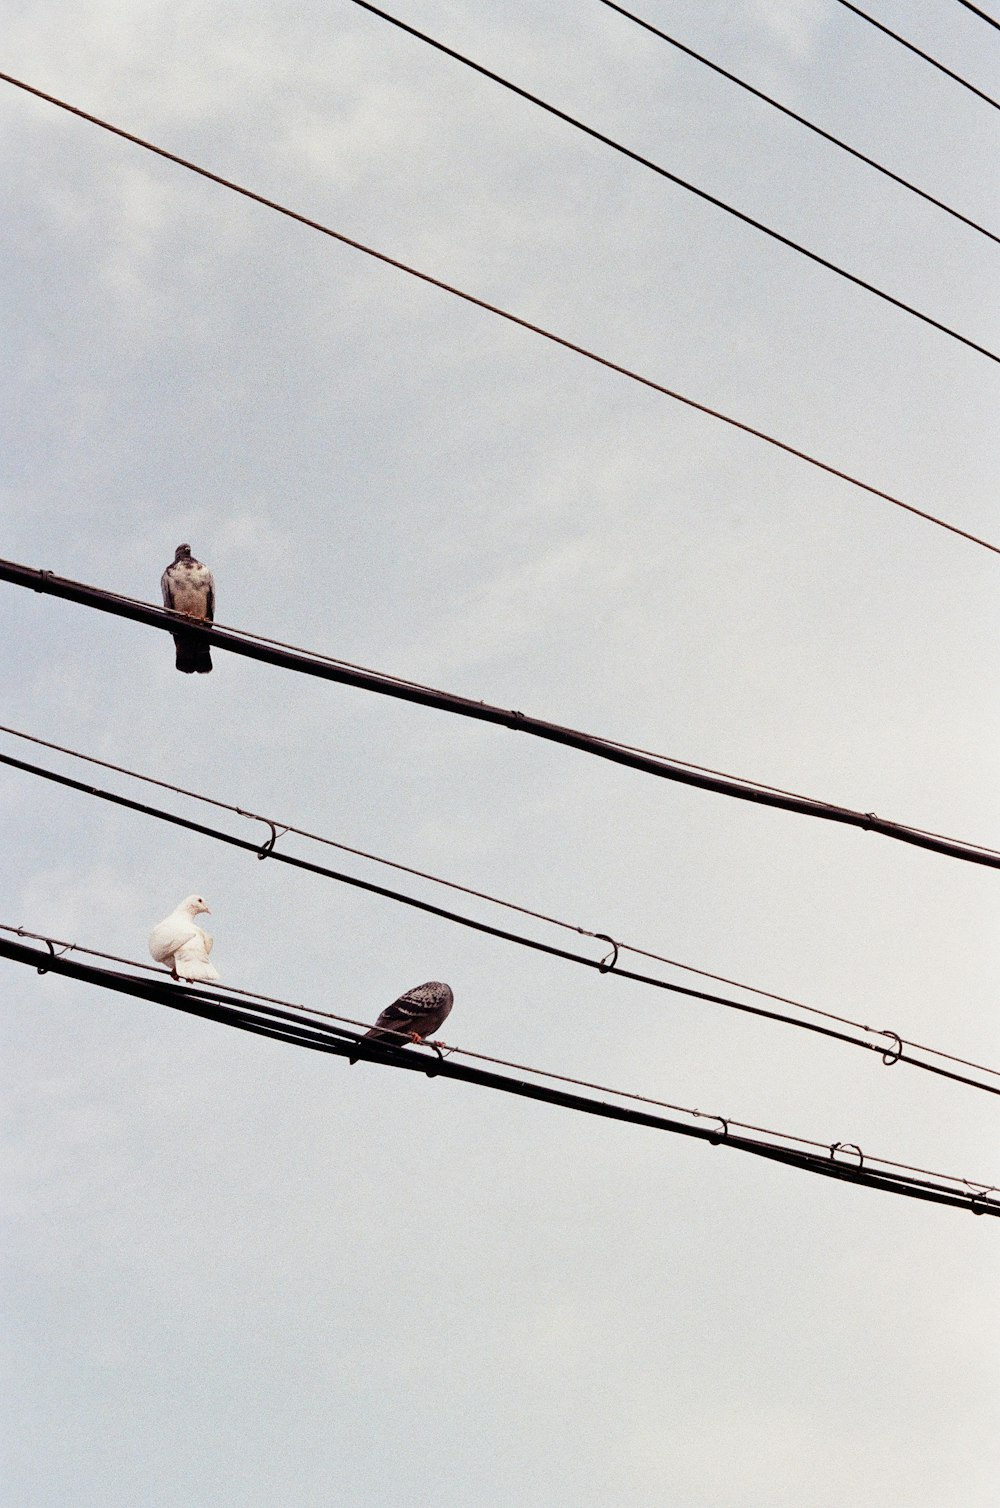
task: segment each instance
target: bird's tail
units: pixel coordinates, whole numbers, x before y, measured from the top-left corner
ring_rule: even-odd
[[[212,671],[211,648],[209,644],[197,636],[178,633],[173,635],[176,649],[176,669],[183,673],[208,673]]]

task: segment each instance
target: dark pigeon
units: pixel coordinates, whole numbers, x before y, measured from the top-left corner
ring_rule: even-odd
[[[439,1029],[451,1011],[453,1004],[453,992],[446,983],[431,981],[410,989],[384,1010],[363,1040],[381,1041],[391,1045],[404,1046],[411,1042],[421,1042]]]
[[[193,557],[188,543],[177,546],[173,563],[166,568],[161,579],[164,606],[168,609],[209,623],[213,622],[215,599],[214,582],[211,571]],[[210,644],[198,636],[180,631],[173,634],[176,650],[176,669],[184,673],[209,673],[212,669]]]

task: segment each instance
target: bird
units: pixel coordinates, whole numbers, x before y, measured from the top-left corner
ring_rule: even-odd
[[[190,545],[183,543],[176,548],[174,560],[162,573],[161,586],[164,606],[168,609],[211,624],[214,618],[215,594],[213,576],[208,567],[193,558]],[[212,669],[210,644],[199,636],[181,631],[173,634],[176,650],[176,669],[184,673],[209,673]]]
[[[171,914],[153,928],[148,941],[150,954],[156,962],[168,964],[175,979],[212,981],[221,977],[208,958],[214,942],[194,921],[194,916],[200,913],[212,914],[203,896],[192,894],[180,903]]]
[[[382,1041],[397,1046],[405,1046],[409,1040],[419,1044],[439,1029],[451,1011],[454,999],[452,990],[446,983],[430,981],[410,989],[382,1011],[373,1027],[367,1032],[362,1040]],[[357,1062],[357,1057],[351,1057],[351,1063]]]

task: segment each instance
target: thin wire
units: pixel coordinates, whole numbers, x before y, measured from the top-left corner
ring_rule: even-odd
[[[366,255],[514,325],[681,404],[751,436],[861,490],[998,555],[1000,546],[872,485],[772,435],[683,394],[530,321],[347,236],[292,209],[221,176],[10,75],[0,72],[1,80],[194,173]]]
[[[604,5],[703,65],[857,159],[994,242],[1000,243],[1000,236],[874,159],[834,135],[681,41],[612,0],[599,0]]]
[[[866,280],[709,192],[685,179],[490,69],[365,0],[351,0],[354,4],[492,81],[666,180],[837,275],[992,360],[1000,364],[1000,355]]]
[[[1000,103],[963,77],[917,46],[882,23],[849,0],[837,0],[841,5],[895,41],[927,62],[994,108],[1000,109]]]
[[[973,3],[969,0],[958,0],[959,3],[998,30],[1000,30],[1000,21]]]
[[[55,953],[56,942],[46,938],[48,953],[0,939],[0,956],[34,967],[40,973],[53,972],[254,1033],[340,1056],[364,1059],[395,1068],[451,1078],[590,1114],[658,1129],[742,1151],[842,1181],[1000,1217],[1000,1200],[991,1199],[994,1186],[952,1175],[935,1173],[863,1154],[853,1143],[836,1142],[830,1145],[779,1132],[761,1133],[797,1146],[779,1145],[733,1135],[731,1127],[743,1124],[712,1114],[720,1127],[693,1126],[627,1106],[600,1101],[536,1083],[527,1083],[452,1061],[450,1053],[500,1062],[462,1049],[437,1049],[433,1058],[374,1043],[310,1018],[320,1014],[293,1006],[255,1005],[253,1015],[213,991],[169,982],[166,978],[150,981],[79,963]],[[539,1079],[586,1084],[545,1070],[522,1068]],[[838,1150],[858,1153],[859,1162],[842,1162],[835,1157]],[[627,1092],[604,1089],[619,1099],[640,1100]],[[700,1110],[680,1110],[694,1120],[707,1118]]]
[[[704,773],[703,769],[634,750],[626,745],[480,701],[402,681],[380,673],[350,669],[340,663],[255,642],[219,624],[203,622],[15,562],[0,560],[0,580],[173,633],[181,623],[186,633],[234,653],[297,672],[518,731],[675,782],[765,806],[852,826],[967,862],[1000,869],[1000,851],[944,837],[865,812],[759,785],[747,780]]]
[[[1000,1095],[1000,1087],[919,1059],[904,1050],[916,1046],[889,1029],[877,1029],[794,1002],[796,1007],[870,1035],[890,1038],[898,1045],[894,1049],[827,1026],[628,969],[618,964],[619,945],[615,944],[615,961],[613,965],[477,920],[362,879],[299,858],[277,849],[272,841],[263,852],[254,843],[163,810],[71,779],[0,753],[0,763],[60,785],[246,851],[379,896],[489,936],[582,966],[706,1003],[791,1026],[851,1046],[881,1053],[886,1066],[902,1061],[918,1069],[993,1095]],[[982,1067],[920,1045],[918,1050],[978,1069]],[[998,1071],[984,1067],[983,1071],[1000,1078]],[[267,822],[274,829],[270,819],[253,818]]]
[[[607,932],[587,928],[414,867],[304,829],[281,819],[272,819],[238,806],[98,758],[1,724],[0,732],[89,764],[105,769],[204,804],[350,854],[389,869],[406,874],[581,936],[604,941],[610,940]],[[615,939],[614,946],[622,953],[627,952],[758,996],[876,1036],[897,1036],[891,1033],[789,997],[666,956],[626,941]],[[1000,1078],[999,1070],[907,1038],[906,1046]]]

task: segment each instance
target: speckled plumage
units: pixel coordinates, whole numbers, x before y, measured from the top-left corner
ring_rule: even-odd
[[[382,1011],[375,1024],[365,1035],[365,1039],[385,1042],[392,1045],[405,1046],[409,1040],[424,1040],[439,1029],[451,1011],[454,1000],[452,990],[447,984],[437,981],[430,981],[410,989]]]
[[[166,569],[161,578],[161,588],[165,608],[208,622],[214,621],[215,592],[213,576],[208,567],[193,558],[189,544],[182,544],[177,547],[174,560]],[[173,635],[176,649],[176,668],[183,673],[209,673],[212,669],[210,645],[197,636],[178,632]]]

